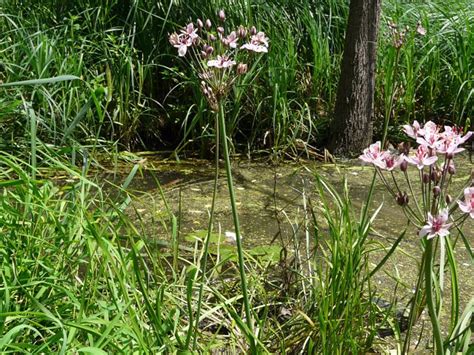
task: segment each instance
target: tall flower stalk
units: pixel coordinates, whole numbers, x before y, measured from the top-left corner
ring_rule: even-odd
[[[210,108],[216,115],[216,145],[222,144],[222,153],[224,157],[228,189],[230,197],[237,249],[240,278],[247,329],[243,329],[249,339],[251,351],[255,353],[256,347],[253,330],[253,325],[251,309],[247,286],[241,233],[233,181],[228,141],[229,139],[226,129],[225,106],[232,88],[238,81],[240,76],[249,75],[249,65],[257,54],[268,52],[269,40],[263,32],[259,32],[255,27],[240,26],[234,30],[228,31],[225,27],[225,12],[221,9],[218,13],[219,26],[214,27],[210,19],[203,21],[199,19],[195,23],[189,23],[178,32],[172,33],[169,37],[170,44],[178,50],[178,56],[185,58],[200,80],[200,88]],[[198,298],[198,308],[194,332],[196,333],[200,315],[204,280],[206,270],[209,241],[212,225],[212,212],[214,207],[217,184],[219,149],[216,149],[216,179],[214,190],[209,229],[205,243],[205,248],[201,265],[201,285]],[[196,340],[195,334],[193,348],[195,348]]]
[[[436,354],[444,354],[445,348],[439,319],[442,305],[446,246],[451,230],[460,228],[467,217],[474,218],[474,172],[464,191],[464,201],[456,201],[451,197],[450,188],[452,177],[456,172],[454,161],[455,155],[464,150],[461,145],[469,140],[473,132],[464,133],[456,127],[444,126],[444,130],[433,122],[429,121],[422,125],[415,120],[412,125],[404,125],[403,129],[410,140],[399,145],[399,152],[383,150],[381,142],[376,142],[365,149],[360,157],[364,162],[372,164],[389,192],[402,208],[410,222],[417,227],[424,248],[418,280],[410,313],[409,326],[404,344],[403,354],[408,350],[412,326],[421,313],[423,306],[420,302],[426,295],[426,303],[432,325]],[[436,273],[434,262],[438,246],[440,250],[439,275],[439,282],[434,282],[433,277]],[[412,184],[408,168],[418,169],[419,184]],[[394,172],[401,169],[406,184],[402,185],[397,179],[399,175]],[[434,287],[439,287],[439,302],[435,297]],[[418,195],[413,186],[421,186]],[[413,142],[418,145],[415,150],[410,148]],[[452,307],[456,307],[457,303],[453,300]],[[401,188],[407,186],[408,192]],[[457,282],[455,277],[451,282]]]

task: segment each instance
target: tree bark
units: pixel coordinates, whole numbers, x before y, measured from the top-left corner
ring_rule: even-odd
[[[333,122],[331,126],[331,139],[328,147],[335,155],[350,156],[359,153],[371,143],[373,130],[373,110],[375,83],[376,45],[377,40],[381,7],[381,0],[351,0],[350,5],[348,22],[341,68],[341,75],[339,81]]]

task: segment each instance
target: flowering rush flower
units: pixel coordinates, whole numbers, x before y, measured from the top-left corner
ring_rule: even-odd
[[[188,47],[192,46],[197,41],[199,37],[197,34],[197,29],[195,29],[193,23],[189,23],[184,29],[180,31],[180,34],[172,33],[169,37],[169,41],[171,45],[178,49],[178,55],[182,57],[186,55]]]
[[[474,219],[474,187],[469,187],[464,190],[464,202],[460,201],[457,202],[462,212],[470,214],[470,217]]]
[[[404,155],[402,154],[398,156],[390,153],[389,151],[382,151],[380,141],[378,141],[371,145],[363,151],[363,154],[358,158],[368,163],[370,163],[378,167],[383,170],[391,171],[396,168],[402,163],[404,159]]]
[[[437,142],[436,147],[437,152],[444,154],[455,154],[460,152],[465,149],[458,146],[464,143],[472,136],[473,132],[469,131],[464,136],[455,128],[449,126],[445,126],[444,132],[440,134],[441,139]]]
[[[381,149],[381,143],[382,142],[378,141],[369,146],[368,148],[364,149],[363,154],[358,158],[365,162],[373,164],[377,166],[378,166],[383,163],[381,163],[383,151]]]
[[[407,135],[408,136],[416,140],[418,138],[418,134],[424,134],[424,131],[421,126],[417,120],[416,119],[413,123],[413,125],[408,125],[410,124],[403,125],[404,131]]]
[[[231,48],[237,48],[237,44],[238,38],[237,33],[234,31],[232,31],[227,37],[222,39],[222,41],[223,43]]]
[[[247,50],[259,53],[261,52],[266,53],[268,52],[268,44],[269,40],[266,36],[264,32],[259,32],[251,36],[251,38],[250,42],[245,44],[240,47],[243,49],[247,49]]]
[[[421,170],[424,166],[428,166],[433,164],[437,161],[438,157],[434,155],[434,156],[430,155],[430,150],[424,145],[420,145],[417,149],[415,155],[410,157],[411,156],[403,158],[407,161],[407,162],[417,166],[417,168]]]
[[[449,229],[453,223],[446,223],[449,217],[448,214],[448,208],[441,210],[437,216],[432,216],[432,214],[428,212],[428,220],[426,225],[420,230],[419,235],[421,237],[427,236],[427,239],[431,239],[436,236],[443,237],[449,235]]]
[[[430,148],[435,149],[437,145],[439,140],[441,137],[439,133],[439,128],[434,122],[430,121],[427,121],[424,126],[422,130],[418,132],[418,137],[416,138],[416,142],[421,145],[425,145]]]
[[[384,171],[385,170],[391,171],[400,166],[402,162],[403,162],[405,157],[404,154],[398,155],[391,154],[390,152],[386,151],[382,153],[382,158],[381,167]]]
[[[208,67],[223,68],[229,68],[236,64],[236,61],[232,60],[228,57],[224,55],[223,56],[217,55],[217,58],[214,60],[209,60],[207,63]]]

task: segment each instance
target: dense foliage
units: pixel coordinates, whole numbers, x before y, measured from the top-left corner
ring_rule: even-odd
[[[228,24],[234,27],[244,23],[255,26],[269,35],[271,48],[251,86],[236,88],[232,100],[227,104],[228,132],[245,149],[293,148],[299,139],[314,145],[323,146],[335,99],[348,7],[347,1],[337,0],[313,1],[257,1],[236,0],[231,3],[215,0],[190,2],[177,0],[151,1],[107,1],[100,4],[86,0],[70,2],[7,0],[1,6],[0,28],[3,34],[0,44],[0,79],[4,82],[48,77],[63,74],[77,75],[84,80],[53,87],[33,87],[22,95],[13,89],[1,97],[2,138],[5,145],[22,143],[18,138],[27,136],[25,106],[32,106],[39,117],[39,135],[46,143],[61,144],[68,138],[83,143],[95,136],[124,146],[145,149],[183,147],[207,151],[210,138],[214,133],[213,118],[199,89],[199,79],[191,73],[169,45],[167,35],[176,30],[177,24],[202,18],[217,21],[216,9],[225,4]],[[387,1],[384,5],[379,46],[376,106],[376,128],[379,132],[384,117],[390,114],[392,124],[414,120],[437,119],[468,126],[473,112],[474,6],[471,1],[447,1],[409,2]],[[391,27],[394,23],[400,30],[409,27],[399,51],[394,45]],[[417,23],[427,30],[424,36],[416,35]]]

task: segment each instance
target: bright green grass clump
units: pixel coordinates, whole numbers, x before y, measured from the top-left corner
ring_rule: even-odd
[[[66,169],[65,173],[75,182],[66,185],[30,178],[28,166],[3,152],[0,158],[2,190],[0,208],[0,331],[0,353],[104,353],[131,353],[135,351],[158,352],[180,346],[174,335],[181,324],[179,320],[180,295],[167,280],[162,268],[159,250],[149,250],[140,233],[122,213],[123,203],[111,203],[96,185],[74,170]],[[49,160],[53,169],[55,161]],[[61,163],[55,167],[61,169]]]

